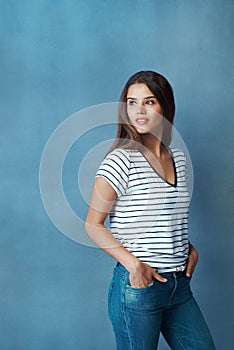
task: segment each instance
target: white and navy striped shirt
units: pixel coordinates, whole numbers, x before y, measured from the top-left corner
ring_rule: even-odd
[[[136,150],[122,149],[118,148],[108,154],[101,164],[95,177],[101,176],[107,180],[117,193],[117,198],[110,213],[110,229],[115,238],[128,250],[142,261],[147,263],[160,272],[175,271],[176,268],[185,265],[188,257],[188,216],[190,197],[187,189],[186,176],[186,159],[184,153],[178,149],[171,149],[175,172],[175,185],[170,184],[159,175],[140,151]]]

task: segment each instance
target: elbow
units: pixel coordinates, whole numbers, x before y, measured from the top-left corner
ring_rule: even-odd
[[[105,230],[105,227],[103,223],[93,222],[95,221],[90,220],[86,220],[85,223],[85,230],[88,236],[93,240],[95,240],[97,238],[97,234],[99,234]]]
[[[85,227],[84,225],[85,231],[86,233],[89,238],[94,242],[95,240],[95,234],[94,234],[95,232],[94,227],[90,222],[86,221],[85,222]]]
[[[92,239],[97,230],[99,225],[86,219],[85,223],[85,227],[84,227],[86,232],[88,236]]]
[[[90,233],[92,225],[86,220],[88,219],[86,219],[84,228],[85,228],[86,233],[90,236]]]

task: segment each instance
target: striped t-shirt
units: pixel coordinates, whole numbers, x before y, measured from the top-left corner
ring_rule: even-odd
[[[186,176],[186,159],[184,153],[178,149],[171,149],[175,172],[175,185],[170,184],[159,175],[140,151],[136,150],[123,149],[117,148],[106,156],[99,168],[95,177],[101,176],[107,180],[117,193],[117,197],[110,213],[110,229],[113,235],[124,247],[141,260],[161,272],[175,271],[177,267],[185,266],[188,256],[188,216],[190,197],[187,189]]]

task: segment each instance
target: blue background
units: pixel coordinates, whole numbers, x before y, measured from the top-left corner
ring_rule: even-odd
[[[234,311],[233,256],[234,241],[233,228],[234,188],[233,181],[234,159],[233,131],[234,123],[233,85],[234,71],[233,63],[234,51],[234,2],[230,0],[190,1],[181,0],[153,1],[37,0],[5,1],[0,3],[1,131],[1,231],[0,254],[0,348],[7,350],[93,350],[114,349],[114,338],[107,314],[107,292],[114,261],[101,250],[77,244],[60,233],[51,222],[43,207],[39,191],[38,178],[40,160],[44,146],[53,131],[61,122],[74,113],[92,105],[118,100],[121,89],[129,76],[140,69],[152,69],[160,72],[168,78],[174,88],[177,106],[175,125],[187,144],[194,165],[195,187],[191,205],[190,238],[200,252],[200,260],[192,282],[194,293],[207,319],[218,349],[232,350],[234,340]],[[84,216],[87,206],[77,200],[77,207]],[[78,191],[71,180],[69,192]],[[168,349],[167,345],[161,340],[160,349]]]

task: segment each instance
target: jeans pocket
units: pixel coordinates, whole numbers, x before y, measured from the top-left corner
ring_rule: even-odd
[[[151,283],[145,287],[140,288],[136,288],[132,286],[131,285],[129,281],[128,282],[126,285],[126,291],[130,291],[129,292],[138,294],[139,293],[146,293],[151,290],[154,286],[155,282],[155,279],[153,279]]]
[[[131,310],[138,313],[147,312],[150,310],[154,309],[158,309],[158,305],[160,301],[158,297],[158,284],[155,282],[158,281],[154,279],[150,284],[145,287],[141,288],[135,288],[130,285],[131,284],[126,284],[125,289],[125,304],[126,310],[130,311]]]

